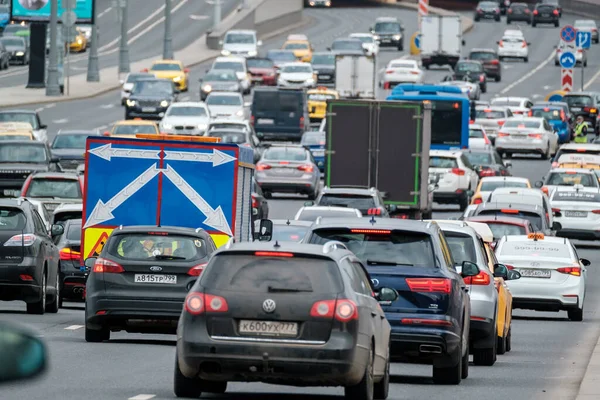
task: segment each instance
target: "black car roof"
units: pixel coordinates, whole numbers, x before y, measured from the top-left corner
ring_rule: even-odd
[[[158,232],[162,232],[170,234],[176,234],[195,235],[201,237],[209,237],[208,233],[202,228],[192,228],[172,226],[139,225],[135,226],[131,226],[121,227],[113,230],[113,234],[139,233]]]
[[[230,253],[245,252],[251,252],[255,251],[260,252],[290,253],[329,258],[335,261],[338,261],[348,256],[355,255],[344,246],[346,245],[339,245],[338,241],[338,246],[325,244],[324,245],[304,244],[293,242],[282,242],[274,241],[266,242],[257,241],[253,242],[244,242],[234,243],[230,246],[226,245],[218,249],[214,256]],[[325,250],[329,247],[329,250]]]
[[[431,221],[405,220],[394,218],[343,218],[323,217],[318,224],[312,225],[312,230],[336,228],[358,229],[391,230],[398,230],[422,233],[433,234],[437,231],[438,223]]]

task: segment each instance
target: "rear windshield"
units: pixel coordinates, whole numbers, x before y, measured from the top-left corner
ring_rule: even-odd
[[[156,234],[144,233],[123,234],[115,236],[110,242],[108,253],[126,260],[163,260],[184,261],[201,259],[207,255],[207,247],[205,241],[196,237],[173,234],[164,235],[164,231]]]
[[[526,235],[526,230],[524,226],[521,226],[501,223],[487,222],[487,224],[490,228],[493,234],[494,239],[498,239],[504,236],[513,235]]]
[[[465,155],[471,164],[476,165],[489,165],[494,164],[492,156],[490,153],[476,152],[467,152],[469,153],[465,153]]]
[[[558,242],[551,243],[540,241],[534,241],[533,240],[526,242],[507,242],[503,244],[498,255],[499,257],[510,256],[542,257],[551,257],[566,258],[570,256],[569,245],[564,243]]]
[[[13,208],[0,208],[0,231],[21,231],[25,228],[26,222],[26,218],[24,214],[21,210]]]
[[[298,148],[278,147],[274,148],[272,147],[267,150],[263,155],[264,160],[285,161],[305,161],[307,158],[307,150],[303,148]]]
[[[257,256],[245,254],[226,254],[214,257],[205,271],[202,275],[202,285],[211,289],[238,292],[263,293],[292,292],[329,293],[337,293],[342,291],[343,287],[338,268],[335,262],[331,260],[318,258],[292,257]]]
[[[600,203],[600,194],[596,193],[583,192],[563,191],[555,191],[552,197],[552,201],[557,201],[580,202],[589,202]]]
[[[476,119],[500,119],[505,118],[505,113],[502,111],[495,111],[477,110],[476,113]]]
[[[545,108],[543,109],[533,109],[532,112],[532,117],[537,117],[544,118],[547,120],[561,120],[561,110],[557,109],[551,109]]]
[[[61,198],[78,199],[82,197],[81,190],[81,186],[79,180],[53,179],[32,179],[26,193],[27,197],[40,198]]]
[[[540,122],[536,120],[537,121],[535,121],[511,120],[513,121],[506,121],[503,127],[506,128],[529,129],[533,129],[540,128]]]
[[[67,233],[66,234],[66,238],[69,240],[80,241],[81,239],[81,229],[82,231],[81,220],[80,222],[79,220],[80,224],[70,224],[68,227]]]
[[[448,157],[430,157],[429,167],[432,168],[458,168],[458,163],[456,158]]]
[[[209,132],[209,137],[216,137],[221,138],[221,143],[225,143],[242,144],[246,143],[246,133],[242,131],[232,132]]]
[[[577,184],[583,185],[585,187],[598,187],[598,181],[593,174],[575,172],[571,173],[563,172],[554,172],[549,175],[546,185],[561,186],[573,186]]]
[[[483,60],[485,61],[497,59],[497,57],[495,53],[489,52],[473,52],[469,54],[469,59],[478,60]]]
[[[297,242],[301,241],[304,237],[308,229],[307,226],[281,225],[273,225],[273,232],[272,241]]]
[[[497,101],[492,100],[491,103],[491,104],[496,105],[500,105],[508,107],[520,107],[522,103],[520,102],[522,101],[513,101],[499,100],[495,100]],[[515,39],[515,41],[522,41],[519,39]]]
[[[461,265],[463,261],[477,262],[476,249],[475,251],[474,241],[472,237],[468,235],[452,232],[448,232],[444,231],[444,235],[448,244],[454,261],[456,265]]]
[[[553,11],[556,7],[556,6],[548,4],[544,5],[538,5],[537,9],[543,12]]]
[[[431,268],[436,266],[435,255],[430,235],[413,232],[380,230],[381,233],[357,233],[365,230],[358,229],[353,231],[343,228],[341,229],[321,229],[313,231],[309,242],[322,245],[333,240],[342,242],[359,258],[364,262],[370,265],[393,263],[400,265]]]
[[[371,196],[363,196],[355,194],[324,194],[321,198],[318,205],[321,206],[328,206],[347,207],[354,208],[358,209],[362,211],[370,209],[375,207],[375,199]]]
[[[116,125],[113,130],[112,134],[119,135],[126,135],[147,134],[154,134],[158,133],[157,128],[153,125]]]
[[[582,95],[567,95],[563,97],[563,101],[567,103],[569,107],[587,106],[592,105],[593,105],[593,101],[591,97],[590,96]]]
[[[253,98],[253,110],[260,112],[279,111],[289,113],[299,113],[302,109],[302,92],[298,91],[255,91]]]
[[[304,209],[301,213],[297,219],[303,221],[315,221],[319,217],[345,218],[358,218],[358,216],[354,210],[316,210]]]
[[[483,133],[483,131],[479,129],[469,129],[469,138],[484,138]]]
[[[513,211],[517,211],[519,212],[504,213],[500,210],[483,210],[476,214],[479,216],[491,216],[510,217],[526,219],[531,222],[535,230],[539,230],[543,228],[542,219],[540,215],[530,212],[517,210],[510,210]]]
[[[472,63],[466,62],[459,62],[456,67],[456,71],[463,72],[477,72],[482,71],[482,65],[478,63],[470,62]]]
[[[302,138],[301,140],[301,144],[304,145],[310,146],[311,145],[325,145],[325,140],[326,140],[324,131],[323,133],[319,132],[320,133],[305,133]]]
[[[54,220],[53,218],[54,223],[60,223],[68,220],[77,219],[81,219],[82,217],[82,211],[71,211],[69,212],[65,212],[55,213],[54,216]]]
[[[56,136],[56,137],[52,145],[52,149],[85,149],[88,135],[84,134],[60,134]]]
[[[482,182],[480,189],[482,191],[493,191],[498,188],[510,187],[519,188],[528,188],[527,183],[523,182],[519,182],[507,180],[508,181],[486,181]]]

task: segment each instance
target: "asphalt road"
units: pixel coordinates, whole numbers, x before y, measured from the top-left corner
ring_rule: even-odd
[[[535,313],[516,310],[513,325],[513,351],[500,357],[494,367],[471,367],[469,377],[458,386],[437,386],[432,383],[430,367],[393,364],[390,399],[437,399],[491,400],[570,399],[574,398],[600,331],[600,318],[595,311],[600,304],[600,256],[596,248],[579,246],[580,256],[590,259],[584,322],[580,323],[567,321],[566,313]],[[172,384],[175,336],[147,336],[114,332],[109,343],[89,344],[84,341],[84,313],[81,305],[73,304],[73,308],[63,309],[56,315],[32,316],[25,314],[25,305],[18,303],[0,303],[0,317],[25,323],[40,331],[49,344],[52,370],[40,381],[2,388],[1,399],[58,399],[173,399]],[[490,82],[487,98],[496,95],[526,95],[538,100],[558,87],[559,71],[552,63],[546,64],[558,34],[558,28],[524,28],[526,39],[532,43],[529,63],[505,62],[502,83]],[[416,14],[398,9],[350,9],[308,10],[307,14],[314,18],[314,23],[302,31],[313,40],[316,49],[325,49],[334,38],[366,30],[377,16],[396,15],[404,21],[409,35],[415,30]],[[123,116],[116,91],[97,98],[52,106],[42,105],[31,107],[40,110],[42,118],[48,124],[51,134],[58,129],[91,128],[104,128]],[[321,400],[339,398],[344,392],[338,388],[300,388],[231,383],[227,395],[216,397],[226,399],[278,400],[284,397],[291,400],[310,399]],[[491,47],[500,37],[507,24],[490,22],[478,24],[466,37],[465,52],[472,47]],[[549,168],[549,161],[523,157],[513,159],[513,174],[537,181]],[[280,196],[270,201],[270,218],[291,218],[304,201],[303,197]],[[592,78],[600,66],[600,45],[590,51],[586,74]],[[198,99],[198,79],[209,66],[205,64],[191,70],[192,86],[187,96]],[[383,49],[380,58],[381,66],[402,53]],[[434,217],[442,219],[457,216],[459,212],[446,209],[435,212]],[[442,71],[429,71],[428,80],[435,81],[444,76]],[[283,37],[265,42],[267,48],[281,45]],[[590,89],[598,88],[600,81],[589,84]],[[570,22],[569,17],[565,15],[563,23]]]

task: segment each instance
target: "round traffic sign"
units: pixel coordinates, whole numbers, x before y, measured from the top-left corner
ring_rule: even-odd
[[[61,20],[63,25],[67,27],[69,27],[75,25],[77,18],[77,14],[73,11],[64,11],[61,16]]]
[[[560,34],[561,39],[565,42],[570,43],[568,42],[573,42],[575,39],[576,32],[575,28],[571,25],[566,25],[561,29]]]
[[[562,52],[559,58],[559,62],[562,68],[569,69],[573,68],[575,66],[576,62],[576,57],[574,53],[569,51]]]
[[[545,101],[561,101],[566,92],[565,92],[561,90],[557,90],[550,93],[546,96]]]

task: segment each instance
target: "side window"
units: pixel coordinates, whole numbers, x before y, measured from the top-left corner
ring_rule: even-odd
[[[367,274],[364,269],[364,267],[360,263],[355,261],[351,263],[354,269],[355,273],[358,277],[360,281],[360,285],[361,289],[360,293],[367,296],[372,296],[373,290],[372,286]]]
[[[487,253],[485,244],[481,238],[478,238],[478,241],[481,247],[483,255],[484,261],[488,267],[488,268],[492,268],[492,265],[490,264],[490,260]]]
[[[362,293],[363,291],[361,282],[359,278],[355,272],[353,266],[348,259],[343,259],[340,263],[342,267],[342,273],[347,277],[350,282],[352,289],[357,293]]]
[[[508,117],[512,117],[514,116],[511,110],[509,109],[507,109],[507,115]]]
[[[455,270],[454,265],[454,261],[451,255],[448,244],[447,243],[445,237],[441,231],[440,230],[439,235],[440,245],[446,266],[450,269]]]
[[[495,162],[499,164],[499,165],[503,165],[503,161],[500,155],[496,151],[493,153]]]
[[[42,233],[48,236],[48,232],[46,227],[41,218],[36,210],[32,210],[33,219],[35,231],[38,233]]]
[[[471,165],[469,161],[466,157],[467,156],[461,155],[460,158],[461,161],[465,167],[472,170],[474,169],[472,165]]]

